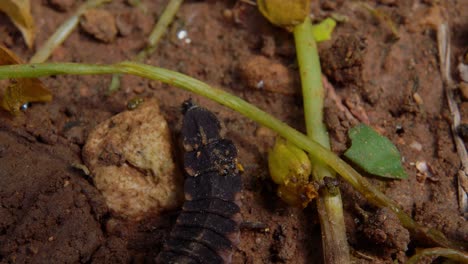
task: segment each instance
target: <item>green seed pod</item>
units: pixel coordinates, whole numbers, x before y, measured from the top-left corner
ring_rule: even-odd
[[[257,0],[257,4],[260,11],[272,24],[282,27],[291,28],[298,24],[302,23],[308,16],[310,11],[310,0],[291,0],[287,1],[283,0]]]
[[[270,151],[268,156],[269,170],[273,181],[278,184],[285,185],[292,183],[308,183],[311,172],[311,164],[307,155],[304,151],[282,138],[277,138],[274,148]]]

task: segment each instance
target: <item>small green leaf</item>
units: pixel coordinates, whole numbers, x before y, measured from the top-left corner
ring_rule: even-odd
[[[317,42],[325,41],[331,39],[331,35],[336,25],[336,21],[334,19],[330,18],[326,18],[326,19],[322,21],[318,24],[314,24],[312,27],[312,33],[315,40]]]
[[[363,124],[361,124],[349,130],[348,134],[352,141],[352,146],[346,151],[344,155],[367,172],[376,175],[389,178],[400,179],[406,179],[408,176],[404,170],[401,163],[401,157],[399,152],[395,146],[390,140],[383,136],[382,136],[370,127]]]

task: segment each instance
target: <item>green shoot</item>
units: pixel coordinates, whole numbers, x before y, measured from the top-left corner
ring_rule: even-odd
[[[397,179],[406,179],[408,176],[402,166],[400,153],[393,143],[385,137],[380,135],[370,127],[363,124],[361,124],[349,130],[349,136],[352,141],[352,146],[346,151],[344,155],[367,172],[378,176]]]
[[[321,70],[317,47],[312,33],[313,29],[309,18],[307,18],[302,24],[295,26],[293,31],[295,40],[303,93],[305,120],[308,137],[320,144],[326,149],[330,149],[330,144],[327,130],[323,122],[324,91],[321,78]],[[347,241],[342,202],[339,190],[336,190],[332,193],[325,188],[321,190],[317,199],[317,207],[321,224],[323,252],[325,263],[350,263],[349,248]],[[313,170],[312,175],[315,181],[322,182],[325,177],[335,177],[335,172],[333,171],[313,154],[309,152],[310,159],[313,165]]]
[[[399,205],[374,187],[354,169],[330,150],[262,110],[242,99],[221,89],[215,88],[199,80],[180,73],[165,69],[134,62],[122,62],[117,64],[107,65],[98,65],[71,63],[54,63],[14,65],[0,66],[0,79],[17,78],[29,78],[55,75],[72,74],[79,75],[102,74],[129,74],[163,82],[200,95],[226,106],[272,130],[313,156],[315,160],[322,162],[333,169],[366,198],[371,203],[379,207],[388,207],[396,214],[404,227],[410,230],[413,234],[424,237],[426,241],[440,246],[457,249],[462,249],[463,245],[450,241],[439,231],[419,225],[409,215],[403,211]]]

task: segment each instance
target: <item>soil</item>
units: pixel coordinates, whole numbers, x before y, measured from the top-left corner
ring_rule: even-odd
[[[180,135],[182,101],[190,98],[217,114],[222,124],[226,138],[232,139],[238,147],[240,160],[244,168],[241,215],[246,223],[241,233],[241,241],[233,256],[233,263],[321,263],[320,225],[313,204],[303,210],[289,207],[275,196],[275,187],[268,176],[267,153],[274,141],[274,133],[246,118],[213,102],[162,83],[129,76],[122,76],[120,90],[109,96],[107,92],[111,76],[54,76],[41,79],[53,91],[54,101],[46,104],[34,104],[16,117],[0,110],[0,263],[153,263],[179,212],[167,211],[161,214],[149,213],[141,220],[131,221],[112,212],[90,177],[75,167],[83,163],[82,150],[89,134],[98,124],[126,109],[128,101],[135,97],[157,99],[176,143]],[[451,239],[468,242],[468,224],[458,208],[456,175],[460,166],[450,129],[450,115],[444,95],[438,60],[435,31],[422,23],[431,9],[440,6],[446,10],[452,31],[452,50],[457,63],[467,50],[468,6],[464,0],[438,1],[422,0],[368,2],[392,18],[398,30],[399,38],[393,36],[387,25],[351,1],[314,1],[312,13],[316,22],[333,14],[347,17],[345,22],[339,23],[331,40],[319,44],[322,67],[340,102],[349,111],[345,113],[327,93],[325,121],[330,131],[333,150],[340,155],[349,145],[347,130],[358,122],[366,122],[393,141],[401,152],[409,178],[405,180],[369,179],[420,223],[440,230]],[[154,54],[145,63],[181,72],[238,95],[298,129],[304,131],[302,106],[293,39],[289,33],[268,23],[255,8],[244,1],[185,1]],[[128,1],[116,0],[95,12],[106,17],[104,21],[91,16],[53,53],[50,62],[112,63],[133,58],[146,44],[146,39],[167,0],[143,0],[135,7]],[[391,212],[371,205],[345,182],[339,181],[344,201],[347,232],[355,263],[402,263],[418,249],[428,244],[410,237]],[[30,1],[37,29],[36,47],[40,46],[83,1]],[[0,14],[0,43],[11,49],[26,61],[35,51],[27,49],[19,32],[4,14]],[[430,172],[420,173],[414,165],[426,161]],[[187,30],[187,36],[179,40],[177,32]],[[463,113],[468,106],[461,103]]]

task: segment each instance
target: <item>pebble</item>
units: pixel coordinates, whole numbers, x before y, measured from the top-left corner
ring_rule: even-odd
[[[109,12],[105,10],[97,9],[91,9],[84,14],[80,22],[81,28],[87,33],[91,35],[96,39],[100,41],[106,43],[111,43],[116,39],[117,31],[116,23],[113,15]]]

